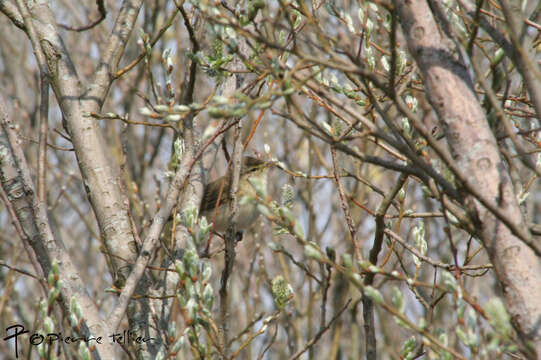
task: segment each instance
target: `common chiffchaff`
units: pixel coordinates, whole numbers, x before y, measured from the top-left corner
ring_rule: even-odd
[[[260,215],[255,201],[239,202],[245,196],[255,196],[256,192],[253,185],[250,183],[250,179],[261,182],[266,188],[268,168],[273,164],[250,156],[245,156],[243,160],[237,196],[239,201],[237,223],[237,230],[242,230],[246,229],[254,223]],[[231,186],[231,180],[229,175],[225,175],[210,183],[205,186],[199,213],[201,216],[205,216],[210,223],[214,218],[215,210],[221,188],[223,187],[214,223],[214,230],[218,232],[226,232],[231,215],[229,209],[231,198],[230,192]]]

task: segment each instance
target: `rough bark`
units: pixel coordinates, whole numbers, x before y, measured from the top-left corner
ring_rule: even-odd
[[[88,294],[84,283],[61,240],[53,236],[46,210],[46,205],[37,198],[35,188],[31,178],[30,171],[18,139],[14,131],[15,125],[8,117],[8,111],[3,98],[0,97],[0,157],[0,183],[6,194],[9,204],[14,210],[15,219],[12,220],[21,224],[21,238],[31,246],[45,278],[49,273],[54,262],[62,269],[58,274],[62,283],[60,302],[66,315],[69,311],[72,300],[78,303],[82,311],[81,334],[87,337],[94,336],[107,336],[111,333],[106,323],[100,318],[98,309],[94,301]],[[114,347],[106,341],[94,352],[95,358],[112,359],[115,354]]]
[[[473,187],[477,188],[482,196],[497,206],[510,221],[520,227],[526,228],[513,189],[508,171],[500,156],[495,138],[489,128],[487,120],[474,91],[465,66],[454,57],[450,40],[442,36],[425,0],[395,1],[394,4],[411,53],[415,59],[424,77],[427,97],[436,111],[445,128],[447,140],[455,162],[462,171],[462,175]],[[467,196],[465,202],[473,212],[479,225],[478,233],[489,254],[504,294],[505,300],[515,328],[520,338],[534,346],[541,355],[541,263],[531,248],[513,234],[494,214],[490,212],[471,196]]]
[[[51,10],[46,2],[26,2],[41,46],[40,50],[44,53],[51,78],[51,83],[62,112],[65,126],[71,138],[82,175],[85,180],[85,188],[98,222],[104,244],[108,252],[113,255],[110,259],[112,273],[120,286],[128,273],[128,269],[122,259],[134,261],[136,257],[132,244],[134,240],[127,209],[128,204],[122,195],[118,164],[111,160],[106,142],[96,120],[84,115],[87,113],[100,111],[113,79],[112,75],[119,61],[142,4],[141,0],[124,2],[112,32],[110,41],[104,50],[103,61],[97,66],[95,79],[87,89],[82,84],[72,61],[56,26],[56,20]]]

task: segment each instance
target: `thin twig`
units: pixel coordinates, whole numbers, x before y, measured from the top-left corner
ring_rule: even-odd
[[[316,335],[306,343],[306,345],[300,350],[292,356],[288,360],[293,360],[297,359],[305,352],[315,344],[321,337],[330,327],[341,315],[347,308],[351,302],[351,299],[348,299],[348,300],[344,306],[338,312],[329,322],[324,328],[320,329]]]
[[[223,122],[221,125],[200,149],[198,153],[191,159],[186,159],[184,164],[181,165],[170,185],[164,204],[155,215],[151,226],[144,241],[140,254],[134,266],[132,271],[126,281],[118,300],[118,303],[109,317],[112,331],[116,331],[120,324],[132,295],[147,266],[151,260],[152,256],[159,244],[159,235],[163,229],[165,223],[177,202],[180,190],[196,162],[202,155],[206,148],[212,144],[217,137],[236,124],[239,120],[228,122]]]
[[[9,18],[13,23],[16,26],[22,30],[26,32],[27,32],[23,19],[14,5],[9,2],[4,0],[0,0],[0,12],[1,12]]]
[[[266,318],[261,328],[255,333],[250,335],[250,336],[229,359],[230,360],[231,360],[238,356],[243,349],[247,346],[258,336],[264,333],[267,329],[269,324],[275,320],[281,311],[282,310],[277,310],[274,314]]]
[[[62,24],[58,24],[58,26],[67,30],[70,31],[80,32],[88,30],[96,26],[100,23],[106,18],[107,12],[104,4],[104,0],[96,0],[96,4],[100,15],[99,18],[87,25],[86,25],[79,27],[72,27],[68,25]]]
[[[152,48],[158,41],[165,32],[172,24],[175,18],[178,13],[178,9],[176,9],[170,17],[164,26],[160,29],[156,35],[150,42]],[[137,65],[140,61],[144,59],[146,55],[146,53],[144,50],[137,58],[123,68],[119,70],[114,74],[113,79],[117,79]]]
[[[361,261],[362,257],[357,243],[357,235],[356,237],[357,230],[355,225],[352,219],[347,201],[342,184],[341,184],[336,154],[336,149],[331,145],[331,155],[333,163],[333,172],[338,190],[342,208],[344,213],[350,234],[351,239],[354,251],[358,261]]]
[[[452,271],[457,267],[453,264],[448,264],[439,262],[434,260],[427,256],[422,254],[414,247],[410,245],[397,234],[389,229],[385,229],[384,233],[389,236],[394,240],[398,242],[414,255],[423,261],[431,265],[451,271]],[[494,265],[490,264],[485,264],[483,265],[475,265],[461,266],[460,269],[463,270],[479,270],[492,269]]]
[[[377,265],[377,261],[378,255],[381,250],[383,242],[385,225],[385,215],[391,203],[402,187],[407,179],[407,175],[402,172],[397,182],[390,192],[385,197],[382,201],[376,213],[376,227],[373,245],[369,253],[369,260],[373,265]],[[376,328],[374,318],[374,304],[372,299],[364,295],[362,299],[363,307],[363,314],[365,333],[365,339],[367,359],[373,359],[377,358]],[[375,272],[368,272],[364,280],[364,285],[372,285],[375,276]]]

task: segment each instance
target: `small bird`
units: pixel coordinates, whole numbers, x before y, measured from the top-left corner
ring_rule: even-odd
[[[253,185],[250,183],[250,179],[259,180],[266,189],[268,169],[274,164],[249,156],[244,156],[242,165],[237,196],[239,203],[238,207],[237,230],[241,231],[246,229],[254,223],[260,215],[255,200],[240,204],[240,200],[245,196],[255,196],[256,192]],[[205,216],[210,223],[214,220],[214,231],[219,232],[226,232],[231,215],[229,209],[231,198],[231,176],[225,175],[210,183],[205,186],[199,212],[200,216]],[[213,218],[221,187],[223,186],[218,208],[216,212],[216,219]]]

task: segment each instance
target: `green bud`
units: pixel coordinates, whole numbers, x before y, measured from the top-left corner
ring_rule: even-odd
[[[187,301],[183,295],[179,292],[177,294],[177,299],[179,300],[179,304],[182,306],[185,306],[187,303]]]
[[[197,294],[195,287],[191,279],[189,277],[185,279],[185,285],[184,283],[185,290],[185,294],[188,298],[189,299],[193,299]]]
[[[82,318],[82,311],[75,296],[74,295],[71,299],[70,306],[70,311],[74,314],[79,318]]]
[[[172,348],[171,352],[173,353],[177,353],[180,351],[184,344],[184,336],[182,336],[176,341]]]
[[[79,322],[76,316],[73,313],[69,315],[69,322],[71,327],[74,328],[78,326]]]
[[[346,268],[352,268],[353,264],[353,259],[351,254],[346,254],[348,253],[342,255],[342,257],[343,263]]]
[[[48,283],[51,287],[54,286],[55,280],[55,276],[53,272],[51,270],[48,275]]]
[[[203,105],[198,103],[193,103],[189,105],[190,109],[194,110],[195,111],[201,110],[203,107]]]
[[[218,104],[223,105],[229,104],[230,102],[231,101],[227,98],[223,96],[221,96],[217,95],[213,97],[213,101]]]
[[[257,104],[256,107],[258,109],[266,109],[270,107],[270,105],[271,107],[273,102],[271,101],[265,101],[267,102],[262,102]]]
[[[175,112],[186,113],[190,111],[190,107],[189,107],[185,105],[174,105],[173,107],[173,111]]]
[[[37,346],[38,353],[40,357],[40,359],[46,359],[47,357],[47,349],[44,344],[46,343],[44,341]]]
[[[213,289],[211,285],[208,283],[207,283],[203,291],[203,304],[204,302],[206,308],[208,309],[212,309],[212,307],[214,299]]]
[[[402,292],[399,290],[400,289],[396,286],[392,288],[392,296],[391,301],[393,305],[400,313],[404,313],[405,308],[405,304]]]
[[[47,307],[48,309],[47,302],[44,300],[46,299],[42,299],[39,304],[39,311],[42,316],[45,317],[47,316]]]
[[[186,302],[185,308],[188,314],[191,319],[195,319],[197,311],[199,307],[199,306],[194,298],[190,298],[187,303]]]
[[[169,112],[169,107],[168,105],[160,104],[159,104],[154,106],[154,109],[160,112]]]
[[[285,306],[291,299],[294,295],[292,287],[291,287],[280,274],[272,280],[271,285],[271,291],[274,299],[279,309],[283,309]]]
[[[280,251],[282,248],[283,247],[279,244],[273,241],[270,241],[268,244],[268,246],[271,250],[276,251]]]
[[[140,114],[144,116],[150,116],[154,115],[154,112],[150,109],[146,107],[143,107],[139,109]]]
[[[78,351],[78,358],[84,360],[90,360],[91,358],[90,352],[85,342],[81,341],[79,344]]]
[[[182,116],[178,114],[169,114],[163,119],[166,121],[176,123],[174,122],[179,122],[182,118]]]
[[[262,204],[258,204],[257,207],[258,212],[262,214],[263,216],[268,217],[266,218],[272,217],[272,213],[269,211],[268,207]]]
[[[60,290],[56,288],[53,288],[53,289],[49,291],[48,298],[48,306],[52,306],[57,299],[59,294]]]
[[[382,304],[384,300],[380,292],[375,288],[371,286],[367,286],[363,288],[364,294],[364,295],[371,299],[374,303],[378,304]]]
[[[416,340],[414,336],[411,336],[410,338],[405,341],[402,347],[401,352],[402,357],[405,357],[415,349],[416,344]]]
[[[304,252],[307,257],[315,260],[320,261],[323,259],[320,248],[317,244],[313,242],[308,242],[304,247]]]
[[[183,262],[177,259],[176,261],[175,259],[175,266],[177,273],[181,279],[185,277],[186,271]]]
[[[173,321],[169,323],[168,330],[168,336],[171,337],[175,337],[176,333],[176,321]]]
[[[54,323],[51,317],[47,316],[48,317],[45,317],[43,325],[44,325],[44,328],[47,333],[53,333],[54,331]]]
[[[194,328],[189,328],[188,335],[187,333],[189,341],[193,344],[195,344],[197,340],[197,337],[193,329]]]
[[[202,272],[201,277],[202,282],[204,283],[208,282],[210,278],[212,273],[212,269],[211,265],[207,262],[204,262],[203,264],[203,268]]]
[[[485,307],[485,311],[489,317],[489,322],[495,330],[501,334],[506,338],[510,337],[512,333],[512,329],[510,321],[510,317],[503,302],[498,298],[496,297],[489,300]]]
[[[282,188],[282,194],[281,198],[282,206],[283,206],[290,209],[293,205],[294,191],[293,187],[289,184],[286,183]]]
[[[295,235],[297,238],[305,240],[304,235],[304,231],[301,225],[298,221],[295,221],[293,230]]]
[[[295,218],[293,214],[289,209],[284,207],[280,207],[279,210],[279,214],[289,223],[295,222]]]
[[[457,290],[458,289],[458,285],[456,279],[450,272],[445,271],[443,272],[442,273],[442,278],[444,286],[450,291],[453,292]]]

